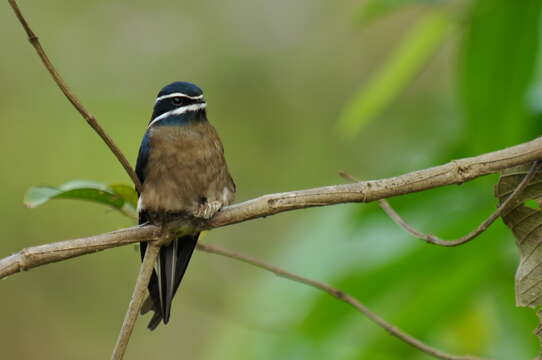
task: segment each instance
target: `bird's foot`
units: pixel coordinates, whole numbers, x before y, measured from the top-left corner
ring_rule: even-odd
[[[207,220],[211,218],[221,209],[223,204],[219,201],[213,201],[200,205],[198,209],[195,211],[194,216],[198,218],[202,218]]]

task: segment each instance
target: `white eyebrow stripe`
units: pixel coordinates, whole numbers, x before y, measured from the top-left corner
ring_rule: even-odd
[[[202,99],[203,97],[203,95],[194,96],[190,96],[186,94],[178,92],[179,93],[174,93],[166,95],[161,96],[157,98],[155,103],[157,103],[162,100],[165,99],[166,99],[179,96],[180,97],[184,97],[195,100]]]
[[[148,127],[149,128],[159,121],[172,115],[180,115],[184,113],[192,111],[197,111],[206,108],[207,103],[195,103],[197,104],[193,104],[182,107],[176,108],[158,116],[151,121]]]

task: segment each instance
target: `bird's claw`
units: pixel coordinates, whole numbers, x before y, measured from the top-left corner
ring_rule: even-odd
[[[223,204],[221,202],[217,201],[213,201],[200,205],[200,206],[193,215],[198,218],[202,218],[207,220],[211,218],[221,209]]]

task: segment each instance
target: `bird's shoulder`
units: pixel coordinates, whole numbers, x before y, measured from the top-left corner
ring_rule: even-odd
[[[136,167],[135,171],[141,183],[143,183],[145,179],[145,169],[147,165],[149,157],[150,147],[150,138],[148,130],[144,135],[140,146],[136,163]]]

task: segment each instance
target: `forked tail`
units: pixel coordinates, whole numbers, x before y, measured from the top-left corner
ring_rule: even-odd
[[[199,233],[184,236],[174,240],[168,245],[162,246],[152,275],[148,287],[150,297],[143,306],[141,312],[143,314],[151,310],[155,312],[147,327],[151,330],[154,330],[162,320],[167,325],[170,315],[172,300],[180,284],[198,240]],[[146,250],[147,244],[143,242],[140,244],[141,256],[143,258]]]

